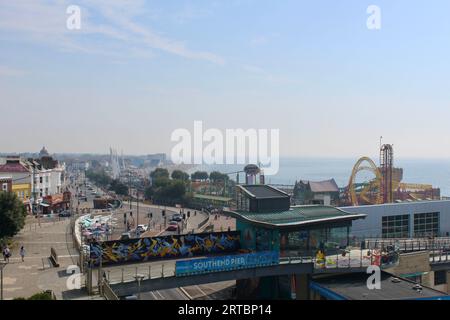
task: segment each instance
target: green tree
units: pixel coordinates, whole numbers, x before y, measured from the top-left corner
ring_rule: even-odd
[[[175,180],[187,181],[189,180],[189,176],[186,172],[179,170],[174,170],[171,175],[171,178]]]
[[[86,173],[86,177],[94,182],[94,183],[100,185],[98,186],[106,187],[110,185],[112,181],[112,178],[103,170],[87,170]]]
[[[111,183],[109,189],[110,190],[114,191],[116,194],[125,196],[128,195],[128,186],[121,182],[117,179],[113,179]]]
[[[7,192],[0,192],[0,239],[3,239],[7,237],[12,237],[18,233],[24,226],[27,213],[26,209],[24,205],[21,200],[17,197],[15,193]]]
[[[191,175],[191,179],[194,180],[207,180],[209,176],[208,177],[208,173],[204,171],[197,171],[192,174]]]
[[[157,168],[149,174],[153,181],[154,180],[160,178],[169,178],[169,173],[167,169],[161,168]]]
[[[216,171],[214,171],[209,174],[209,179],[213,182],[225,181],[229,180],[229,178],[227,174],[223,174],[223,173]]]

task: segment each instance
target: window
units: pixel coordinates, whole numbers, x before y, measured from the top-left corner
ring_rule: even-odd
[[[438,285],[446,284],[447,282],[447,270],[443,270],[439,271],[434,271],[434,284],[435,286]]]
[[[398,215],[394,216],[386,216],[382,217],[382,238],[405,238],[409,237],[409,215]]]
[[[8,184],[7,183],[3,183],[2,185],[2,189],[3,191],[7,191]]]
[[[433,213],[426,213],[414,214],[414,237],[434,236],[438,235],[439,231],[439,215],[438,211]]]
[[[39,180],[42,185],[43,182],[43,178],[41,177],[39,177]]]

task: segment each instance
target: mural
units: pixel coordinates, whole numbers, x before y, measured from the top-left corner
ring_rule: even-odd
[[[151,260],[190,257],[215,253],[226,253],[235,252],[240,249],[240,231],[234,231],[230,232],[220,232],[196,234],[164,236],[100,242],[94,242],[90,244],[90,256],[94,265],[99,266],[101,256],[103,265],[108,264],[134,262],[143,262]]]

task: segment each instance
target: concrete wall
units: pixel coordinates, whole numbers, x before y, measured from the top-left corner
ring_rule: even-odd
[[[410,214],[410,235],[412,238],[414,215],[416,213],[421,213],[440,212],[440,233],[443,234],[450,231],[450,200],[443,200],[441,201],[423,201],[376,205],[345,207],[340,208],[351,213],[367,214],[367,218],[353,221],[351,234],[359,237],[363,237],[367,238],[372,237],[381,237],[382,231],[382,217],[385,216]]]
[[[422,284],[429,287],[433,287],[434,285],[433,272],[432,274],[429,259],[429,251],[424,251],[422,252],[417,252],[411,253],[401,254],[399,258],[399,263],[397,266],[390,268],[386,270],[390,273],[399,276],[423,272],[427,272],[427,274],[422,275]]]

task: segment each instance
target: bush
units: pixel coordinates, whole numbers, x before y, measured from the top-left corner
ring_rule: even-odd
[[[52,292],[50,291],[42,291],[44,292],[40,292],[33,295],[27,299],[21,297],[13,299],[16,300],[53,300]]]

